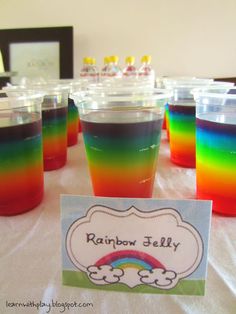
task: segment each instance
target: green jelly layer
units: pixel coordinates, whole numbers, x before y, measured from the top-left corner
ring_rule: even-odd
[[[131,165],[145,162],[146,163],[152,162],[156,157],[159,148],[160,140],[160,136],[146,137],[135,138],[130,139],[118,138],[109,138],[105,137],[101,138],[96,138],[96,137],[84,134],[84,140],[86,148],[87,155],[90,162],[98,163],[103,164],[114,164]]]
[[[68,109],[67,121],[70,122],[74,121],[78,119],[78,111],[77,107],[71,106],[73,107],[69,106]]]
[[[175,117],[177,116],[170,115],[169,119],[170,123],[170,128],[175,132],[191,133],[195,133],[196,127],[196,125],[195,118],[185,118],[180,119]]]
[[[227,168],[236,169],[236,141],[234,136],[225,134],[220,134],[216,132],[205,132],[204,130],[197,128],[197,157],[199,161],[205,162],[207,161],[210,165],[214,164],[216,166],[222,168],[222,167]]]
[[[64,119],[59,119],[56,121],[54,121],[51,123],[48,122],[46,123],[43,122],[43,126],[42,133],[43,131],[43,136],[49,136],[49,137],[61,134],[65,134],[67,129],[67,124],[66,119],[62,118]]]
[[[39,136],[28,139],[6,143],[0,145],[0,168],[2,173],[10,170],[13,171],[14,169],[23,168],[42,162],[42,138],[40,134]]]
[[[213,165],[213,163],[216,167],[223,168],[227,168],[236,169],[236,150],[234,153],[230,150],[225,150],[209,146],[198,142],[197,145],[197,156],[198,160],[209,164],[209,165]]]

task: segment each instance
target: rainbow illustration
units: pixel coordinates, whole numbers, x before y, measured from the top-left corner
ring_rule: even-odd
[[[67,107],[59,107],[59,108],[44,110],[42,112],[43,136],[43,146],[44,166],[44,170],[52,170],[60,168],[65,165],[67,158]]]
[[[95,266],[110,265],[114,268],[126,269],[127,268],[134,268],[140,270],[144,269],[146,270],[150,270],[156,268],[160,268],[165,269],[165,268],[162,263],[161,263],[153,257],[146,253],[135,250],[123,250],[121,251],[113,252],[103,257],[96,262]]]
[[[171,161],[176,164],[181,166],[186,167],[194,168],[196,163],[195,158],[195,132],[196,128],[195,113],[195,106],[185,105],[175,105],[169,104],[169,123],[170,141]]]
[[[79,121],[78,114],[78,109],[75,105],[73,100],[69,98],[68,101],[68,107],[67,126],[67,145],[70,146],[77,144],[78,140],[78,132],[79,124],[78,119]]]
[[[146,116],[141,117],[142,121],[138,122],[122,123],[100,123],[81,120],[84,140],[94,193],[97,196],[126,197],[152,197],[153,185],[156,172],[156,165],[160,142],[162,123],[162,119],[155,115],[152,118],[147,111]]]
[[[203,120],[197,118],[197,138],[196,161],[197,165],[196,169],[197,183],[197,198],[202,199],[208,199],[213,200],[213,211],[226,215],[236,215],[236,176],[234,175],[236,172],[236,125]]]
[[[43,197],[44,189],[43,167],[41,119],[33,122],[5,127],[0,127],[0,211],[0,215],[15,215],[30,210],[40,203]]]

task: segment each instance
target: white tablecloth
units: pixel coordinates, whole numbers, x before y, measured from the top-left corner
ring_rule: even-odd
[[[61,282],[60,217],[60,194],[69,194],[92,195],[92,190],[84,150],[83,142],[80,134],[78,145],[68,148],[68,164],[63,168],[58,170],[45,173],[45,195],[42,203],[32,211],[21,215],[10,217],[0,217],[0,314],[17,313],[100,313],[104,314],[123,313],[147,314],[154,313],[211,313],[218,314],[236,313],[236,218],[213,215],[211,231],[208,273],[206,288],[206,293],[205,297],[157,295],[111,292],[84,289],[73,287],[63,286]],[[174,199],[195,198],[195,170],[182,168],[171,164],[169,157],[169,144],[166,139],[166,134],[164,130],[159,157],[158,168],[153,197]],[[42,303],[48,303],[53,301],[54,308],[49,309]],[[63,301],[71,304],[70,310],[63,308]],[[16,303],[27,303],[26,307]],[[77,302],[77,309],[71,306]]]

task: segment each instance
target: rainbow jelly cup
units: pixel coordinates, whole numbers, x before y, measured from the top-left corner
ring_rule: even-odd
[[[78,140],[79,124],[78,109],[75,105],[73,99],[69,98],[68,101],[68,109],[67,128],[67,145],[70,146],[77,144]]]
[[[19,214],[27,211],[38,205],[42,201],[44,190],[43,165],[42,140],[42,131],[41,108],[42,96],[33,94],[17,97],[1,97],[0,100],[0,187],[0,215],[6,216]]]
[[[229,89],[224,88],[220,89],[214,88],[199,91],[195,91],[194,95],[196,100],[196,114],[197,118],[196,143],[196,165],[197,199],[204,199],[213,200],[213,211],[223,215],[236,216],[236,95],[229,93]],[[236,93],[236,89],[231,87],[230,92]]]
[[[170,157],[172,162],[180,166],[184,167],[195,168],[195,131],[196,127],[195,110],[195,103],[191,91],[195,88],[205,86],[211,83],[213,81],[210,79],[204,79],[192,77],[177,77],[175,78],[167,78],[163,79],[163,83],[166,88],[170,88],[173,92],[173,96],[168,105],[169,119],[168,118],[169,124]]]
[[[49,84],[57,84],[64,87],[68,89],[69,93],[68,102],[67,126],[67,146],[72,146],[77,144],[78,142],[78,133],[80,129],[79,117],[78,113],[78,109],[74,103],[74,100],[70,97],[70,93],[77,91],[79,91],[85,89],[87,84],[87,81],[80,79],[59,79],[55,80],[49,80]]]
[[[44,166],[44,170],[47,171],[54,170],[62,167],[66,164],[67,158],[67,114],[68,96],[62,97],[61,93],[57,94],[56,90],[51,92],[47,91],[47,94],[44,98],[42,106],[42,114],[43,136],[43,146]]]
[[[157,160],[160,143],[162,125],[163,121],[164,105],[169,95],[167,91],[163,90],[152,90],[147,93],[134,90],[117,91],[115,87],[113,90],[99,90],[90,95],[79,104],[79,110],[88,162],[93,186],[94,194],[98,196],[119,197],[151,197],[153,192],[153,185],[156,172]]]
[[[167,139],[169,142],[169,106],[167,102],[165,105],[165,111],[166,125],[166,131]]]
[[[195,103],[179,104],[170,104],[168,105],[169,109],[169,123],[170,141],[171,161],[178,165],[185,167],[195,167],[195,131],[196,127],[195,116]]]

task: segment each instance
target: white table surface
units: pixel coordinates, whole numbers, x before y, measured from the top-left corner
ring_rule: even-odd
[[[59,200],[60,194],[69,194],[92,195],[92,190],[87,166],[82,138],[80,133],[78,145],[68,148],[68,164],[63,168],[58,170],[45,173],[45,195],[41,204],[33,210],[21,215],[10,217],[0,217],[0,314],[17,313],[87,313],[100,313],[104,314],[123,313],[141,314],[162,313],[208,313],[221,314],[236,313],[236,218],[213,215],[211,231],[208,271],[206,286],[206,293],[205,297],[187,296],[179,296],[126,293],[83,289],[75,287],[63,286],[61,282],[60,215],[60,205]],[[169,144],[166,139],[166,134],[164,130],[163,133],[153,197],[175,199],[194,198],[195,192],[195,170],[182,168],[171,164],[169,157]],[[92,303],[94,306],[72,308],[64,310],[62,302],[74,302],[81,303]],[[54,308],[49,309],[43,306],[43,302],[47,303],[52,301],[57,302]],[[24,307],[17,305],[13,306],[12,302],[31,302],[29,307]],[[42,306],[38,309],[33,305],[41,301]]]

